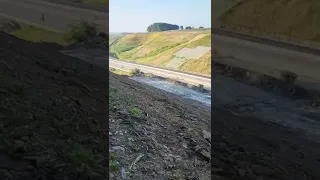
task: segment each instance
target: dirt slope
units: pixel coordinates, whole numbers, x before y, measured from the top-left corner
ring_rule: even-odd
[[[154,88],[143,85],[128,79],[125,75],[123,77],[110,73],[110,80],[110,149],[115,161],[120,163],[119,167],[110,172],[112,179],[121,179],[120,169],[124,168],[128,173],[129,179],[136,180],[194,179],[210,180],[210,143],[203,136],[203,130],[210,134],[210,128],[211,120],[209,108],[196,102],[190,100],[186,100],[179,97]],[[143,156],[130,171],[130,166],[140,154]]]
[[[116,54],[119,59],[127,60],[136,62],[149,64],[157,66],[163,66],[171,60],[174,56],[173,54],[186,47],[189,48],[194,48],[198,46],[204,46],[211,47],[211,37],[210,30],[185,30],[183,31],[173,31],[154,33],[147,33],[131,34],[123,36],[115,43],[110,47],[110,52]],[[197,59],[190,59],[181,66],[175,68],[185,71],[194,72],[209,75],[211,71],[210,65],[211,61],[211,54],[210,52]],[[195,65],[199,68],[191,68]],[[195,63],[194,61],[200,61]]]
[[[110,116],[108,121],[107,83],[106,70],[59,53],[60,46],[53,44],[41,44],[27,42],[1,32],[0,59],[0,159],[0,179],[55,179],[106,179],[108,175],[108,162],[111,173],[111,179],[119,179],[121,167],[125,168],[126,174],[131,179],[167,179],[174,177],[210,179],[210,165],[209,161],[210,147],[209,142],[202,137],[202,130],[210,131],[210,112],[208,108],[200,111],[197,104],[152,88],[147,88],[126,78],[110,75],[110,99],[109,106]],[[139,153],[145,154],[130,170],[130,166]],[[121,147],[125,148],[125,153],[117,152]],[[108,150],[108,133],[110,137],[110,147]],[[112,130],[108,132],[109,122]],[[146,171],[147,168],[154,171]]]
[[[294,39],[316,41],[320,41],[320,13],[320,2],[316,0],[245,0],[241,0],[229,9],[219,17],[219,21],[228,25],[250,29],[270,34],[275,34],[288,36]]]
[[[108,72],[106,70],[59,53],[60,46],[53,44],[39,44],[27,42],[1,32],[0,33],[0,127],[0,179],[54,179],[58,180],[65,179],[86,179],[90,178],[103,179],[107,176],[108,156],[107,142],[108,134],[108,122],[106,118],[108,114],[107,90],[108,80],[104,78]]]

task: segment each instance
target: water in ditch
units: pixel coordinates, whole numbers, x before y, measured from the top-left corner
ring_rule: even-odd
[[[149,85],[166,91],[180,96],[184,98],[189,99],[200,102],[206,105],[211,106],[211,95],[210,95],[206,93],[199,92],[195,90],[188,88],[178,84],[161,79],[149,77],[130,77],[130,79],[132,79],[141,83]]]

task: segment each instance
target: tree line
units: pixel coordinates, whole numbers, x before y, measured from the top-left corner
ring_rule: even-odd
[[[177,30],[181,29],[179,30],[188,29],[195,29],[194,27],[188,26],[184,28],[183,26],[175,25],[176,24],[162,23],[154,23],[150,25],[147,28],[147,32],[157,32],[173,30]],[[199,29],[201,29],[204,27],[200,26]]]

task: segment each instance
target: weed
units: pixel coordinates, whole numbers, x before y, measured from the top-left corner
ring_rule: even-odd
[[[115,153],[109,153],[109,160],[115,160],[119,158],[119,154]]]
[[[292,72],[286,71],[282,71],[281,73],[281,77],[286,83],[290,84],[294,84],[297,78],[297,74],[296,74]]]
[[[140,118],[142,113],[140,109],[136,107],[132,107],[134,108],[131,108],[130,112],[132,116],[136,118]]]
[[[136,76],[143,75],[143,72],[136,68],[132,70],[129,74],[131,76]]]
[[[67,40],[74,43],[78,43],[87,41],[92,38],[96,36],[97,34],[97,27],[95,24],[86,22],[85,21],[81,21],[79,24],[73,25],[70,26],[70,31],[68,35]]]
[[[113,170],[117,170],[120,166],[118,162],[117,161],[109,160],[109,168]]]
[[[119,154],[113,153],[109,153],[109,168],[115,170],[119,168],[119,164],[116,160],[119,158]]]
[[[81,150],[76,150],[70,153],[69,158],[70,156],[71,161],[77,165],[84,167],[85,166],[91,166],[89,165],[93,164],[93,155],[92,151],[80,149]]]

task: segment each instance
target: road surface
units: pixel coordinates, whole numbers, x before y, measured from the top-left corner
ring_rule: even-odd
[[[118,60],[111,57],[106,56],[106,52],[103,50],[94,49],[76,48],[78,49],[66,50],[62,51],[62,53],[79,58],[107,69],[112,68],[119,69],[128,72],[136,68],[140,69],[143,73],[150,73],[159,76],[167,78],[175,79],[186,83],[196,85],[203,84],[206,89],[211,89],[211,78],[203,76],[172,70],[156,67],[145,65],[134,63]]]
[[[109,57],[109,67],[111,67],[117,69],[121,69],[121,70],[129,72],[137,68],[143,72],[148,73],[167,78],[175,79],[186,83],[196,85],[203,84],[205,88],[211,89],[211,79],[210,77],[206,77],[194,75],[187,73],[179,72],[166,69],[162,68],[148,66],[140,64],[133,63],[117,60],[113,58]]]
[[[280,76],[280,72],[285,70],[293,72],[298,75],[297,83],[303,86],[313,89],[320,89],[320,56],[315,54],[292,50],[269,45],[258,43],[237,38],[213,34],[212,35],[213,49],[220,55],[214,56],[213,60],[217,62],[251,70],[262,73],[270,75],[274,77],[279,78]]]
[[[97,24],[99,31],[108,32],[108,14],[106,11],[105,13],[86,9],[82,9],[65,5],[57,4],[52,3],[38,0],[0,0],[0,16],[7,18],[36,26],[41,27],[58,32],[67,32],[71,24],[74,24],[82,20],[82,19],[89,22],[93,22]],[[44,21],[40,20],[42,15],[44,15]]]

